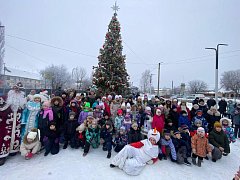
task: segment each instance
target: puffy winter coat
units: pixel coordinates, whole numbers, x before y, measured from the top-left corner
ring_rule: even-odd
[[[228,139],[226,135],[223,131],[222,129],[220,132],[217,132],[215,129],[209,133],[209,143],[218,148],[221,147],[225,148],[224,149],[225,154],[226,153],[230,153],[230,148]]]
[[[200,156],[201,157],[206,157],[207,153],[206,155],[206,152],[210,152],[212,151],[211,147],[208,142],[208,139],[204,136],[205,137],[201,137],[197,134],[196,134],[192,137],[191,141],[191,145],[192,149],[195,149],[196,151],[196,155]]]

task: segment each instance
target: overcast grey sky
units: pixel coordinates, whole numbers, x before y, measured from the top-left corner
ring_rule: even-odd
[[[178,86],[182,82],[186,83],[191,80],[198,79],[207,82],[210,88],[214,89],[214,79],[215,57],[214,51],[203,49],[206,47],[214,47],[219,43],[226,43],[230,45],[226,47],[220,47],[219,53],[219,74],[221,75],[224,71],[240,69],[240,0],[234,0],[118,0],[117,2],[120,8],[118,16],[121,26],[121,31],[123,42],[123,51],[127,58],[127,70],[130,75],[132,84],[138,86],[143,71],[150,69],[153,74],[153,85],[157,87],[157,62],[163,62],[161,69],[160,87],[171,87],[171,81],[174,80],[174,86]],[[6,27],[6,45],[5,62],[7,66],[21,68],[31,71],[38,71],[49,65],[53,64],[57,65],[62,64],[66,65],[70,72],[73,67],[80,66],[85,67],[90,76],[93,65],[97,65],[98,60],[94,57],[99,55],[99,48],[103,45],[107,28],[113,14],[112,7],[114,0],[61,0],[38,0],[33,1],[27,0],[14,0],[8,1],[4,0],[0,0],[0,20]],[[50,48],[11,37],[7,35],[12,35],[94,56],[92,57],[85,56]],[[19,52],[21,51],[31,56]],[[29,56],[37,57],[38,59]]]

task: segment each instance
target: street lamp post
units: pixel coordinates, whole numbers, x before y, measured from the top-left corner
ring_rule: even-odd
[[[215,75],[215,99],[217,107],[218,105],[218,60],[219,46],[228,46],[228,44],[217,44],[217,48],[206,48],[204,49],[210,50],[214,50],[216,54],[216,60]]]
[[[158,83],[157,94],[158,98],[159,96],[160,82],[160,65],[164,62],[160,62],[159,64],[158,62]]]

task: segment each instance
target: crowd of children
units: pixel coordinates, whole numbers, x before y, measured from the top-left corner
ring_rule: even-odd
[[[237,104],[232,111],[230,118],[222,117],[215,106],[209,106],[201,99],[193,103],[192,109],[188,108],[185,101],[178,102],[178,99],[168,100],[157,97],[148,100],[147,94],[143,97],[132,97],[124,98],[120,95],[97,96],[93,91],[86,95],[73,92],[69,93],[63,91],[60,96],[54,96],[51,98],[42,100],[40,95],[36,94],[29,98],[21,117],[21,145],[20,149],[21,155],[30,160],[37,153],[45,149],[44,157],[50,154],[57,154],[62,146],[64,150],[69,147],[77,149],[82,147],[84,156],[88,155],[90,147],[94,149],[102,145],[103,151],[107,151],[107,158],[111,158],[111,153],[112,149],[125,157],[124,153],[130,150],[129,148],[125,149],[126,145],[140,142],[147,143],[142,139],[153,137],[148,133],[154,129],[159,133],[159,137],[151,139],[156,141],[158,148],[157,158],[161,160],[170,160],[179,164],[191,165],[187,158],[191,158],[193,164],[200,167],[204,158],[210,159],[215,162],[223,156],[227,156],[230,152],[230,148],[229,143],[234,143],[236,138],[240,138],[240,104]],[[120,161],[120,154],[113,162],[112,167],[118,165],[124,168]],[[146,162],[152,159],[147,158],[142,161]],[[233,129],[232,122],[234,126],[234,131]],[[136,143],[133,147],[137,146]]]

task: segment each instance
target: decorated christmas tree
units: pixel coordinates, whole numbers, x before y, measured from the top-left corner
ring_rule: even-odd
[[[126,60],[126,56],[121,53],[123,49],[120,31],[120,24],[117,18],[117,15],[116,10],[118,10],[118,6],[114,5],[113,8],[115,12],[112,18],[108,27],[108,32],[106,33],[105,40],[104,44],[102,48],[100,48],[100,54],[98,57],[98,66],[97,66],[93,75],[93,84],[96,85],[98,89],[101,94],[112,93],[126,95],[129,91],[129,85],[128,81],[129,77],[127,72],[126,70],[126,66],[125,62]]]

